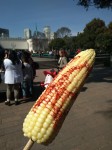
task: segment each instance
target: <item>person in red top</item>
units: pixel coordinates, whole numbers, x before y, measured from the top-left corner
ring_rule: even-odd
[[[76,52],[76,54],[80,53],[81,51],[81,49],[78,49]]]

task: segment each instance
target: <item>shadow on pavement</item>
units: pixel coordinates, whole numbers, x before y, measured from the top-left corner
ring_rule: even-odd
[[[100,114],[104,116],[105,118],[110,119],[112,118],[112,111],[112,105],[108,105],[111,106],[110,108],[109,106],[108,110],[101,110],[94,113],[99,114]],[[106,101],[108,103],[112,103],[112,99],[110,99]]]
[[[39,82],[35,82],[33,88],[34,91],[33,96],[25,99],[22,98],[22,94],[20,91],[20,96],[19,100],[20,104],[25,103],[32,101],[36,101],[43,91],[44,89],[41,87]],[[6,90],[2,91],[0,91],[0,103],[4,102],[6,99]],[[11,105],[15,104],[14,101],[14,95],[12,92]]]
[[[112,117],[112,108],[109,108],[109,110],[107,110],[98,111],[95,113],[103,115],[105,118],[111,119]]]
[[[37,99],[41,94],[44,90],[45,89],[40,86],[40,82],[34,82],[33,86],[34,84],[33,88],[34,86],[34,98],[36,98]]]
[[[95,69],[94,67],[92,71],[89,76],[90,77],[88,77],[86,82],[88,83],[91,82],[105,82],[112,83],[112,68],[109,67],[105,68],[104,67],[100,68],[95,67]]]
[[[0,103],[5,101],[6,99],[6,91],[0,91]]]
[[[81,90],[81,92],[85,92],[87,89],[87,87],[83,86]]]
[[[97,67],[95,66],[89,76],[86,81],[86,83],[95,82],[105,82],[112,83],[112,68],[110,67],[105,67],[107,68],[101,67]],[[21,103],[31,101],[36,101],[43,91],[44,89],[41,87],[39,82],[34,82],[34,93],[33,97],[25,100],[22,100],[22,98],[20,99]],[[6,90],[3,89],[6,89],[2,86],[6,86],[2,83],[0,86],[1,87],[0,90],[0,103],[6,100]],[[81,92],[85,92],[87,89],[88,88],[84,86],[81,90]]]
[[[33,92],[34,92],[32,97],[24,99],[20,99],[20,104],[26,103],[32,101],[30,102],[35,101],[36,101],[41,94],[44,90],[40,85],[40,83],[39,82],[35,82],[33,86]]]
[[[52,68],[56,68],[58,64],[57,65],[57,61],[39,61],[41,62],[35,61],[39,63],[39,69],[49,69],[47,68],[51,69]]]

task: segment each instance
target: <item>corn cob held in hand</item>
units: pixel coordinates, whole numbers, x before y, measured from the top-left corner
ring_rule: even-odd
[[[23,124],[23,128],[24,136],[26,136],[34,141],[38,143],[42,143],[46,142],[50,138],[58,123],[66,109],[73,97],[73,96],[77,95],[77,94],[82,86],[86,78],[90,72],[94,62],[95,57],[95,53],[93,49],[89,49],[81,52],[77,55],[67,64],[65,68],[62,69],[49,85],[43,92],[37,100],[26,117]]]

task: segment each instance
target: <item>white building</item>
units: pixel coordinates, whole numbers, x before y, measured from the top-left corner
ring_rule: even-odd
[[[31,30],[29,28],[25,28],[27,29],[24,29],[24,38],[26,39],[30,39],[31,37]]]
[[[50,26],[45,26],[43,30],[44,33],[46,38],[49,39],[50,39],[50,37],[51,31]]]
[[[12,50],[18,49],[22,50],[25,49],[26,50],[27,49],[28,51],[29,47],[29,46],[26,40],[27,39],[15,38],[0,38],[0,44],[3,48],[8,49],[14,49]]]
[[[45,26],[43,30],[44,33],[46,38],[49,40],[55,39],[54,38],[54,32],[51,32],[51,30],[50,26]]]
[[[44,34],[43,32],[42,36],[36,38],[31,36],[31,30],[28,28],[24,29],[24,38],[16,38],[4,37],[0,37],[0,45],[5,49],[21,50],[29,50],[31,52],[36,52],[40,50],[46,50],[48,47],[49,42],[52,38],[53,40],[53,33],[51,33],[51,31],[50,26],[46,26],[44,29]],[[45,33],[45,37],[43,36]]]
[[[53,40],[54,38],[54,32],[51,32],[50,36],[50,40]]]

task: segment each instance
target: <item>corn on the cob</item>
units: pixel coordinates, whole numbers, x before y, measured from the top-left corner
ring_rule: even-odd
[[[24,136],[26,136],[33,140],[33,141],[37,141],[37,143],[43,143],[47,141],[53,133],[54,129],[58,123],[62,116],[65,110],[69,104],[73,96],[79,92],[80,87],[82,87],[84,81],[91,69],[93,65],[95,56],[95,53],[93,49],[89,49],[81,52],[77,55],[68,63],[64,69],[62,69],[45,90],[43,92],[39,98],[37,100],[26,117],[23,124],[23,128]]]

